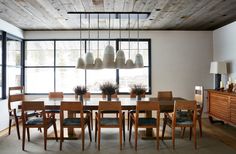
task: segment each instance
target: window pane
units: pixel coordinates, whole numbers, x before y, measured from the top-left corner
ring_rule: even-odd
[[[74,93],[73,89],[74,89],[75,86],[80,85],[85,86],[85,70],[72,68],[57,68],[56,71],[56,91],[63,91],[65,93]]]
[[[26,44],[25,51],[26,49],[25,55],[26,53],[25,60],[25,65],[28,66],[53,66],[54,64],[54,42],[52,41],[27,41]]]
[[[19,86],[21,85],[21,68],[13,67],[7,67],[7,94],[8,92],[8,87]]]
[[[132,86],[134,84],[140,84],[144,85],[147,89],[149,89],[149,85],[148,68],[139,68],[135,69],[120,69],[119,72],[119,92],[130,92],[130,86]]]
[[[53,91],[54,91],[54,72],[53,68],[26,68],[25,71],[26,91],[26,93],[47,93]]]
[[[15,66],[19,66],[20,64],[20,58],[21,46],[21,42],[19,41],[11,40],[7,40],[7,65],[10,66],[8,65]]]
[[[89,91],[93,93],[101,93],[100,89],[99,88],[100,84],[101,84],[108,81],[114,83],[116,83],[116,70],[114,69],[103,69],[101,70],[87,70],[87,86]]]
[[[80,41],[57,41],[56,44],[56,65],[59,66],[75,66],[78,58],[79,58],[80,54]],[[81,44],[82,47],[81,52],[81,57],[84,57],[85,53],[84,45],[84,41],[82,41]]]

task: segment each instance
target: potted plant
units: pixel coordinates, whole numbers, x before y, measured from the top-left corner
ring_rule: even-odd
[[[79,98],[77,97],[80,96],[80,101],[83,101],[83,95],[87,92],[87,88],[84,86],[77,86],[74,88],[75,98]]]
[[[135,93],[133,94],[137,95],[137,99],[140,100],[141,100],[142,93],[143,95],[146,91],[147,90],[144,85],[140,84],[135,84],[131,86],[131,93]]]
[[[100,89],[102,92],[102,94],[107,95],[107,98],[109,102],[111,99],[111,95],[115,94],[118,88],[118,86],[117,85],[110,82],[106,82],[100,85]]]

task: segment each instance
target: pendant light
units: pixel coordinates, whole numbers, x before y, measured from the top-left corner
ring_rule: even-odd
[[[129,47],[128,45],[129,51],[129,58],[126,62],[126,68],[129,69],[134,68],[134,64],[132,60],[131,58],[130,60],[130,14],[128,14],[128,18],[129,30],[129,45],[128,43]]]
[[[85,64],[83,58],[81,57],[82,49],[81,50],[82,47],[81,40],[82,42],[81,37],[81,13],[80,16],[80,25],[79,23],[80,27],[79,26],[80,30],[80,55],[77,61],[77,63],[76,68],[79,69],[84,69],[85,68]]]
[[[144,67],[143,62],[143,58],[141,54],[139,52],[139,14],[137,14],[137,18],[138,22],[137,24],[138,30],[137,29],[138,41],[138,48],[137,55],[135,57],[135,66],[136,68],[140,68]]]
[[[103,61],[103,68],[115,68],[114,61],[114,49],[110,44],[110,12],[109,15],[109,45],[107,45],[104,52]]]
[[[126,67],[125,64],[125,55],[123,50],[121,50],[121,46],[119,42],[119,50],[117,51],[115,63],[116,63],[116,68],[117,68],[121,69]],[[121,16],[120,14],[119,25],[119,30],[120,28],[119,34],[120,40],[121,38]]]
[[[99,13],[98,15],[98,21],[97,19],[98,23],[97,22],[98,26],[98,35],[97,39],[98,37],[97,46],[97,58],[95,60],[94,69],[102,69],[103,67],[103,63],[101,59],[100,57],[99,59]]]
[[[89,42],[88,48],[88,52],[86,53],[85,60],[85,68],[88,69],[93,69],[94,67],[94,59],[93,55],[90,51],[90,13],[88,18],[89,24],[89,39],[88,44]]]

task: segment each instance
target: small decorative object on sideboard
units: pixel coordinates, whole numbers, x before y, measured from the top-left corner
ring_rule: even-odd
[[[227,92],[232,92],[233,91],[233,87],[234,87],[233,83],[230,83],[228,86]]]
[[[117,92],[118,88],[118,86],[117,85],[110,82],[106,82],[100,85],[100,90],[103,92],[101,93],[107,95],[107,100],[110,101],[111,101],[111,95],[115,94]]]
[[[76,86],[74,89],[75,94],[75,98],[78,98],[78,94],[80,96],[80,100],[82,103],[83,99],[83,95],[87,92],[87,88],[84,86]]]
[[[147,89],[146,89],[144,85],[140,84],[135,84],[131,86],[131,93],[133,93],[137,95],[137,99],[140,100],[141,100],[141,95],[145,93]]]

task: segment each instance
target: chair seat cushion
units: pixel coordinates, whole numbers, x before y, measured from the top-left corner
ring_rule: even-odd
[[[156,118],[139,118],[138,121],[138,125],[141,126],[156,126]]]
[[[104,126],[105,126],[108,125],[106,126],[111,125],[119,125],[119,118],[101,118],[100,120],[100,124]]]
[[[193,123],[192,117],[192,113],[187,111],[178,111],[176,115],[176,124],[179,125],[192,125]]]
[[[130,110],[129,113],[132,114],[136,113],[136,110]],[[145,111],[139,111],[139,113],[145,113]]]
[[[33,118],[29,119],[27,122],[26,120],[26,125],[38,125],[43,124],[43,118]]]
[[[64,126],[68,126],[79,125],[81,124],[81,118],[66,118],[65,120],[64,118],[63,124]]]

